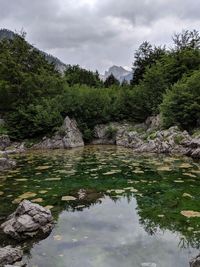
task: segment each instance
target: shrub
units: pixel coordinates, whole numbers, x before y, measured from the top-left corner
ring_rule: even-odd
[[[195,71],[191,77],[185,77],[179,82],[173,86],[171,90],[168,90],[164,97],[164,100],[160,107],[161,113],[162,113],[163,123],[165,127],[169,127],[173,125],[177,125],[187,130],[191,130],[199,125],[198,124],[200,113],[200,71]]]

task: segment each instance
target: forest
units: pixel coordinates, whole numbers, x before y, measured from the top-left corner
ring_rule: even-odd
[[[173,36],[173,46],[169,48],[165,46],[155,46],[146,41],[142,43],[134,54],[132,70],[133,78],[130,84],[125,81],[121,83],[111,74],[104,82],[100,79],[98,71],[94,72],[84,69],[77,65],[73,66],[68,65],[64,73],[60,73],[56,68],[54,63],[49,63],[41,52],[27,42],[25,34],[17,34],[12,38],[2,38],[0,42],[0,112],[7,124],[0,126],[0,133],[8,133],[13,140],[35,138],[45,135],[51,135],[61,126],[65,115],[76,119],[83,134],[85,141],[90,141],[93,135],[93,129],[96,124],[118,121],[142,122],[150,115],[161,114],[163,129],[175,125],[192,132],[200,126],[200,36],[198,31],[184,31]]]

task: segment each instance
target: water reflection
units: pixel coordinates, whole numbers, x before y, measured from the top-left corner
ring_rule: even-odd
[[[144,155],[134,155],[131,150],[113,147],[98,146],[65,151],[37,152],[25,154],[18,157],[18,165],[17,169],[0,176],[0,216],[2,220],[16,208],[18,201],[25,197],[42,205],[52,208],[52,212],[57,221],[57,225],[53,233],[45,240],[40,242],[36,240],[24,244],[30,257],[30,266],[81,266],[140,266],[143,262],[155,263],[159,266],[188,266],[189,259],[196,254],[200,244],[200,233],[199,229],[200,217],[189,218],[181,214],[182,211],[200,211],[199,193],[200,179],[200,164],[187,158]],[[1,245],[6,245],[12,241],[0,233]]]

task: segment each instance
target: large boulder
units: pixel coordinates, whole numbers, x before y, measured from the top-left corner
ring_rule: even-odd
[[[13,264],[21,260],[23,255],[22,249],[19,247],[14,248],[10,246],[7,246],[3,248],[0,248],[0,266],[4,266],[8,264],[8,265]]]
[[[190,267],[200,267],[200,255],[198,255],[198,256],[190,261]]]
[[[9,235],[13,238],[18,240],[22,240],[28,238],[41,235],[48,235],[51,231],[52,230],[54,225],[53,218],[51,214],[50,210],[47,209],[37,204],[32,203],[27,200],[23,200],[19,205],[15,212],[9,216],[7,221],[2,224],[1,227],[4,233]]]
[[[9,147],[11,143],[10,139],[8,135],[0,135],[0,150],[4,150],[8,147]]]
[[[38,149],[64,149],[71,148],[80,147],[84,146],[84,143],[82,135],[79,129],[78,128],[76,120],[66,117],[63,124],[59,130],[60,131],[57,131],[55,135],[50,138],[44,137],[42,141],[38,144],[34,145],[33,148]]]
[[[10,169],[16,166],[16,162],[15,161],[10,159],[6,156],[2,156],[4,157],[0,157],[0,172],[6,170]]]
[[[194,139],[185,140],[187,141],[183,142],[183,144],[186,148],[186,152],[185,154],[194,158],[198,158],[199,160],[200,156],[200,138],[192,138]]]

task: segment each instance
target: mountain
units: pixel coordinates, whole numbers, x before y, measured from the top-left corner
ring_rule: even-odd
[[[56,64],[55,65],[56,69],[60,72],[63,73],[65,70],[67,66],[66,64],[65,64],[57,58],[38,49],[34,47],[36,49],[45,56],[46,60],[50,63]],[[8,39],[13,39],[16,34],[15,32],[14,34],[14,32],[7,29],[0,29],[0,41],[5,38]]]
[[[132,78],[132,72],[128,71],[122,67],[121,66],[117,66],[113,65],[115,66],[110,67],[108,71],[107,72],[106,70],[104,75],[101,75],[102,80],[104,80],[109,76],[112,74],[114,75],[116,79],[117,79],[121,82],[123,82],[125,79],[129,83]]]

